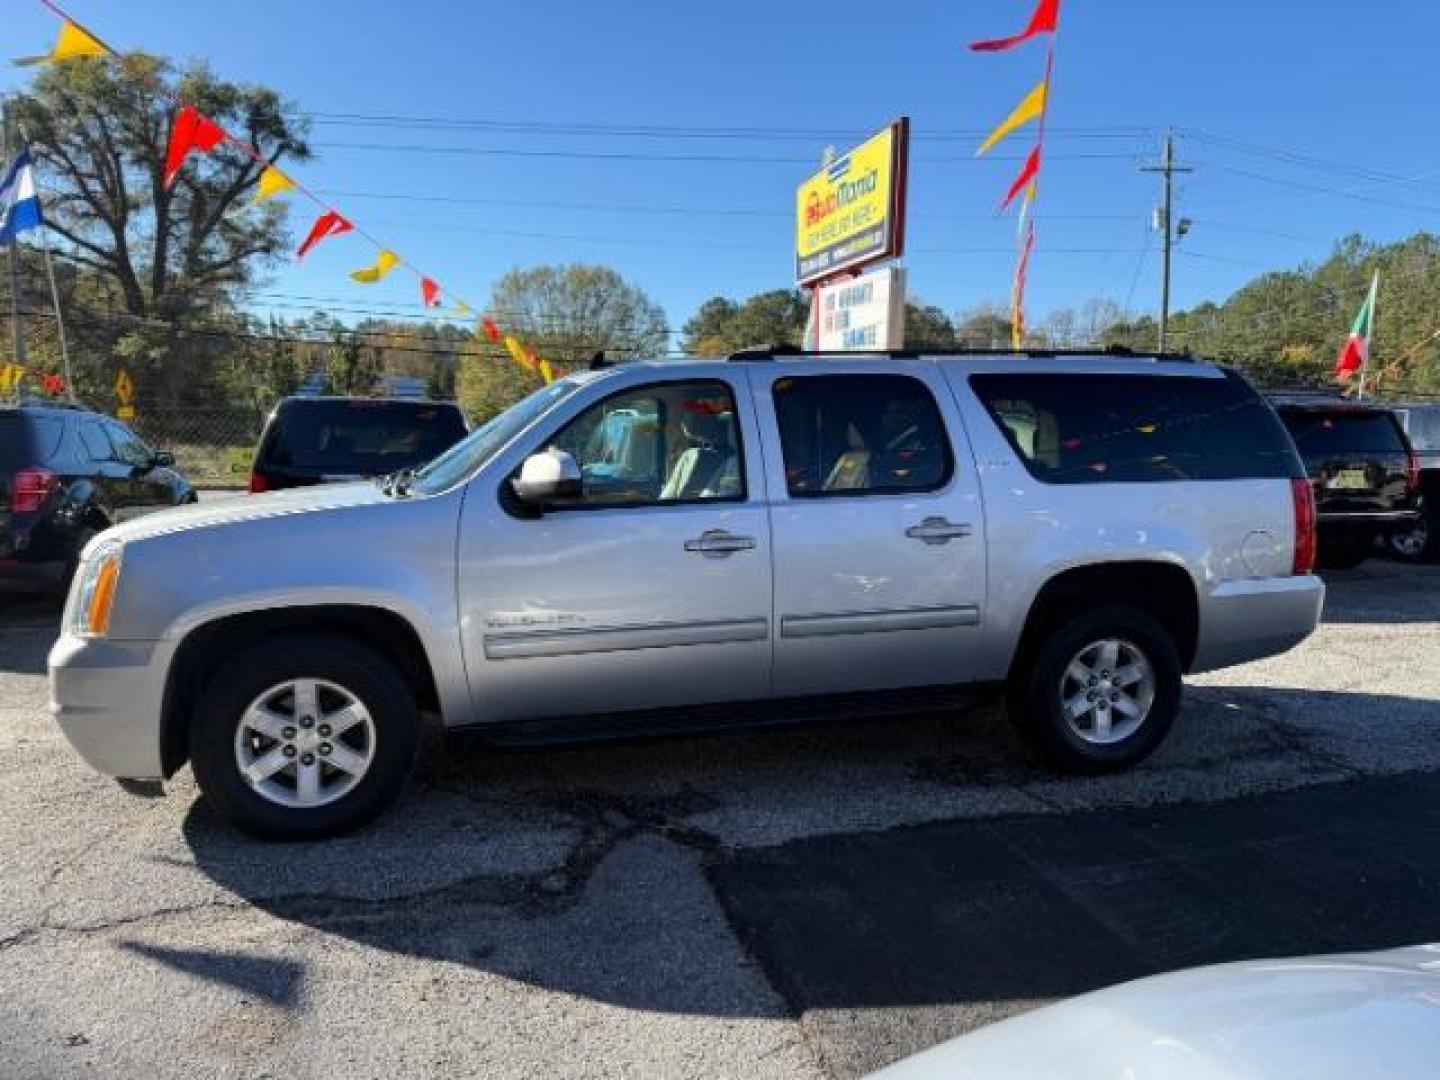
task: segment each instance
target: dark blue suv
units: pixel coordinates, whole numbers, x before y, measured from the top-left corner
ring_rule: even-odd
[[[114,419],[82,409],[49,404],[0,406],[0,586],[32,591],[65,588],[81,549],[97,532],[142,513],[195,501],[196,495],[190,484],[175,469],[172,455],[152,451],[129,428]]]

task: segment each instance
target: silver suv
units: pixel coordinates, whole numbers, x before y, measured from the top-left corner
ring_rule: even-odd
[[[807,713],[827,716],[945,704],[966,687],[1003,686],[1014,722],[1056,767],[1088,773],[1132,766],[1160,744],[1177,713],[1183,676],[1284,651],[1314,631],[1325,591],[1315,576],[1312,495],[1292,442],[1270,408],[1238,375],[1200,363],[1093,355],[793,356],[757,351],[722,360],[627,364],[574,375],[536,392],[421,469],[389,479],[243,498],[153,516],[107,532],[86,550],[49,663],[54,714],[72,743],[94,768],[124,778],[166,778],[189,760],[204,794],[227,820],[258,834],[295,837],[334,834],[372,817],[395,798],[412,767],[422,713],[450,728],[482,726],[495,738],[585,737],[659,726],[682,730]]]

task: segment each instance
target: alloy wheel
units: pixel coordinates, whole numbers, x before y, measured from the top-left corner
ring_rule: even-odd
[[[355,695],[343,687],[325,680],[300,678],[281,683],[261,693],[243,712],[235,734],[235,760],[241,777],[255,791],[270,802],[290,808],[313,808],[333,803],[353,790],[372,766],[376,750],[376,728],[370,712]]]

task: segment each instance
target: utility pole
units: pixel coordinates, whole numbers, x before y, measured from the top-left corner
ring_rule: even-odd
[[[11,320],[13,351],[13,362],[22,367],[26,366],[25,340],[20,315],[19,269],[18,262],[18,241],[12,237],[8,247],[11,305]],[[12,142],[10,116],[8,100],[0,99],[0,133],[3,138],[3,152],[4,166],[8,166],[11,159]]]
[[[1173,204],[1173,174],[1194,172],[1192,167],[1177,165],[1174,159],[1174,132],[1168,132],[1163,143],[1161,164],[1141,167],[1141,171],[1162,173],[1162,205],[1158,212],[1158,226],[1163,232],[1161,297],[1158,350],[1162,352],[1166,350],[1170,306],[1172,245],[1177,236],[1172,214]],[[1183,235],[1188,229],[1189,222],[1181,221],[1178,235]]]

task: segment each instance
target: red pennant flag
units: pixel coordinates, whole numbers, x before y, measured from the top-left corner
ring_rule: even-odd
[[[41,381],[45,392],[52,397],[58,397],[65,391],[65,383],[63,377],[57,374],[46,374]]]
[[[483,329],[488,339],[493,343],[499,344],[503,338],[499,327],[493,320],[487,318],[481,321]]]
[[[440,288],[436,282],[427,277],[422,277],[421,282],[422,302],[425,307],[432,308],[440,306]]]
[[[297,259],[302,258],[317,244],[322,240],[332,236],[338,236],[353,230],[353,225],[336,212],[332,210],[324,213],[315,221],[305,239],[297,250]]]
[[[991,52],[1008,50],[1025,41],[1042,33],[1057,31],[1059,0],[1038,0],[1038,4],[1027,26],[1021,33],[1006,38],[973,42],[969,46],[974,51]]]
[[[169,140],[163,177],[163,186],[168,190],[173,184],[191,151],[210,152],[227,139],[227,134],[220,126],[190,106],[184,106],[176,117]]]
[[[999,208],[1003,212],[1020,192],[1035,179],[1039,170],[1041,158],[1041,148],[1038,144],[1029,154],[1020,172],[1008,190]]]

